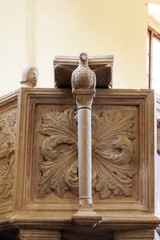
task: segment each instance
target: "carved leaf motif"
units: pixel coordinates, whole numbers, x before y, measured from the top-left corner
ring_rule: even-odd
[[[14,160],[11,160],[10,164],[8,161],[5,165],[0,166],[0,196],[3,196],[3,199],[7,199],[11,197],[12,195],[13,180],[14,180],[13,168]]]
[[[55,111],[51,113],[44,114],[42,117],[42,124],[40,127],[39,132],[44,135],[50,136],[44,140],[41,145],[40,150],[43,157],[44,161],[40,162],[39,166],[42,173],[42,177],[39,181],[39,195],[43,196],[47,193],[54,191],[58,196],[63,197],[66,191],[69,189],[72,191],[78,188],[77,165],[77,146],[76,123],[74,120],[74,116],[75,112],[74,110],[67,109],[63,112]]]
[[[8,116],[7,121],[8,121],[8,125],[10,129],[10,132],[14,134],[12,135],[16,135],[16,119],[17,117],[16,114],[17,116],[16,112],[12,112],[12,114]]]
[[[102,111],[97,113],[93,113],[93,150],[93,157],[94,185],[95,190],[99,192],[101,199],[108,198],[112,193],[115,195],[119,195],[132,196],[132,177],[134,176],[135,172],[131,164],[132,157],[133,153],[133,147],[132,140],[135,139],[134,126],[134,112],[130,111]]]
[[[135,172],[131,163],[133,152],[133,140],[135,139],[134,120],[134,111],[128,110],[105,110],[103,111],[95,111],[92,115],[92,151],[93,167],[92,171],[93,187],[99,194],[101,199],[109,198],[111,194],[118,195],[132,196],[133,192],[132,185],[132,179],[135,173]],[[43,158],[39,165],[42,175],[39,181],[39,196],[41,197],[50,192],[53,191],[62,198],[68,189],[74,193],[78,193],[78,171],[77,160],[78,156],[77,141],[77,128],[75,118],[75,113],[74,109],[68,109],[63,112],[58,111],[54,111],[50,113],[46,113],[42,115],[42,123],[39,129],[39,132],[46,137],[41,144],[40,148],[40,152]]]
[[[16,112],[12,111],[8,116],[7,118],[0,120],[0,199],[7,199],[11,197],[12,196],[12,192],[13,182],[14,178],[13,167],[15,160],[14,152],[15,152],[16,129]]]

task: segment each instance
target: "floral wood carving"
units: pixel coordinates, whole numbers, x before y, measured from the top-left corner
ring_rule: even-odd
[[[130,110],[109,110],[99,111],[97,110],[92,112],[92,157],[93,161],[92,174],[92,184],[93,190],[98,192],[101,199],[109,198],[113,193],[114,197],[118,195],[133,196],[132,179],[135,174],[132,164],[133,146],[133,140],[135,139],[134,120],[134,111]],[[75,110],[73,109],[67,109],[63,112],[57,111],[42,114],[42,122],[39,129],[39,133],[46,136],[40,146],[40,153],[42,157],[41,161],[39,165],[41,173],[38,185],[39,185],[39,196],[43,197],[47,194],[53,191],[62,198],[68,190],[74,193],[78,194],[78,169],[77,128]]]
[[[14,180],[13,166],[15,161],[15,151],[16,131],[16,113],[17,112],[13,111],[7,115],[4,119],[0,119],[0,200],[3,199],[8,199],[13,196],[12,195],[13,180]]]
[[[75,113],[74,109],[67,109],[63,112],[56,111],[42,115],[42,123],[40,127],[39,132],[44,135],[47,135],[47,137],[42,143],[40,147],[40,152],[43,157],[43,161],[39,164],[41,173],[42,171],[42,176],[39,182],[39,195],[42,196],[53,191],[59,196],[63,197],[66,191],[69,189],[74,192],[78,190],[78,177],[77,172],[78,174],[77,163],[77,130],[76,121],[74,121],[74,117]]]

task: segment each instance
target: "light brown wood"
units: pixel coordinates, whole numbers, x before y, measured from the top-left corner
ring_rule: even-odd
[[[72,215],[78,211],[78,175],[77,162],[78,156],[77,139],[76,105],[70,89],[40,89],[22,88],[0,99],[0,120],[2,124],[1,132],[10,138],[1,144],[0,155],[0,168],[5,170],[5,166],[11,166],[14,174],[11,178],[9,191],[13,192],[5,199],[1,194],[0,201],[0,230],[11,228],[20,229],[21,233],[28,230],[37,229],[62,232],[67,231],[74,235],[73,230],[77,226],[71,222]],[[134,231],[151,229],[150,238],[152,240],[152,233],[159,223],[159,192],[154,190],[159,184],[158,167],[155,177],[155,169],[159,163],[159,155],[154,155],[157,151],[155,142],[157,118],[155,110],[154,92],[150,90],[123,90],[97,89],[96,96],[93,101],[92,120],[92,146],[93,166],[92,173],[93,177],[92,184],[94,208],[97,213],[103,217],[102,221],[97,221],[95,226],[90,218],[85,222],[85,226],[77,227],[76,231],[85,229],[86,233],[92,228],[96,230],[96,234],[111,231],[115,234],[119,231]],[[12,166],[11,162],[11,157],[15,158]],[[16,123],[13,121],[16,112]],[[13,127],[17,126],[15,134]]]
[[[155,232],[154,229],[148,229],[150,230],[145,229],[147,230],[133,231],[119,232],[115,232],[114,235],[114,240],[140,240],[142,239],[145,240],[143,239],[148,240],[153,240],[155,236]]]
[[[60,240],[61,238],[61,233],[58,231],[43,230],[39,229],[20,229],[19,238],[19,240]]]

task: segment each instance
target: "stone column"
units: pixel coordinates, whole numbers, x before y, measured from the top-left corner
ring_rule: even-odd
[[[78,212],[72,216],[72,220],[80,224],[85,224],[87,223],[94,224],[98,222],[103,218],[95,212],[93,207],[92,198],[92,145],[91,122],[91,108],[93,100],[94,92],[93,90],[87,90],[82,90],[84,91],[79,90],[75,90],[74,93],[76,96],[76,100],[78,111],[78,166],[79,188],[79,205]]]
[[[72,74],[72,92],[75,96],[78,110],[78,166],[79,188],[79,205],[78,212],[72,216],[72,220],[80,223],[89,222],[96,222],[101,220],[101,216],[97,215],[93,208],[92,199],[92,150],[91,119],[91,109],[94,95],[96,91],[95,86],[96,88],[96,77],[94,72],[89,68],[88,63],[88,57],[86,53],[81,53],[79,57],[79,64]]]
[[[155,230],[153,229],[145,229],[145,230],[123,231],[118,231],[114,232],[114,240],[145,240],[143,239],[148,240],[154,240],[155,238]]]
[[[93,211],[92,198],[92,152],[91,143],[92,139],[91,130],[91,109],[93,98],[92,91],[89,91],[91,92],[87,94],[84,92],[80,92],[76,95],[76,99],[78,110],[78,165],[79,175],[78,173],[79,179],[79,211]]]
[[[59,231],[46,230],[36,229],[20,229],[19,232],[19,240],[43,240],[41,239],[46,240],[60,240],[61,238],[61,232]]]

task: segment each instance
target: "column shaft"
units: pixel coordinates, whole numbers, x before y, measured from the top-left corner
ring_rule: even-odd
[[[89,109],[79,109],[78,112],[78,150],[79,148],[78,155],[79,177],[79,195],[80,205],[92,204],[92,158],[91,141],[92,137],[91,136],[91,110]]]

